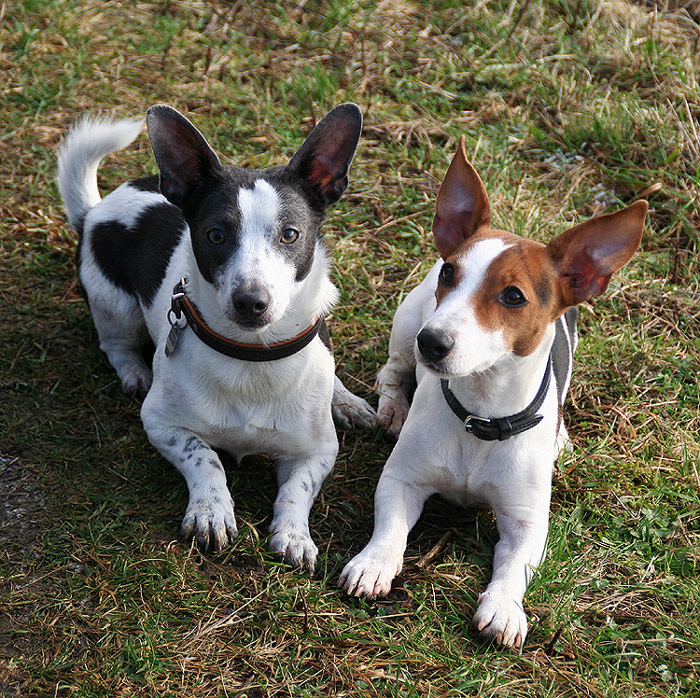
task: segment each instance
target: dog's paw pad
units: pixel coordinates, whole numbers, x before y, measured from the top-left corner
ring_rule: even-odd
[[[485,591],[480,596],[473,622],[481,637],[486,640],[495,642],[505,647],[514,647],[518,648],[522,646],[527,635],[527,618],[520,604],[511,598],[497,595]]]
[[[181,534],[187,540],[194,539],[198,548],[204,552],[212,551],[218,552],[233,542],[238,533],[234,513],[233,503],[229,494],[225,492],[224,496],[217,496],[195,499],[188,508],[182,523]]]
[[[343,570],[339,579],[339,586],[344,589],[350,596],[363,597],[370,599],[387,596],[391,590],[392,582],[397,572],[398,567],[370,554],[360,553],[348,563]]]
[[[318,549],[308,534],[299,532],[291,528],[285,527],[273,533],[269,541],[269,549],[278,556],[285,563],[293,567],[302,569],[310,573],[314,571]]]
[[[337,427],[344,430],[361,429],[370,429],[376,424],[376,412],[365,400],[354,395],[349,392],[342,397],[342,401],[332,403],[332,411],[333,419]]]
[[[409,406],[407,402],[405,403],[394,400],[380,400],[380,402],[377,416],[377,420],[384,429],[397,440],[409,413]]]

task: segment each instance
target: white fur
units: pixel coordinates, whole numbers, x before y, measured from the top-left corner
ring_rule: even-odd
[[[495,512],[500,538],[495,551],[492,580],[480,597],[473,622],[482,635],[509,647],[522,645],[528,629],[522,602],[527,583],[544,555],[547,535],[552,466],[558,419],[557,391],[553,379],[540,412],[545,418],[534,428],[506,441],[481,441],[468,433],[446,403],[438,376],[415,362],[414,340],[421,327],[457,330],[453,357],[450,361],[450,387],[462,404],[483,417],[502,417],[523,410],[533,399],[543,377],[554,336],[554,322],[547,327],[542,343],[532,355],[522,358],[507,352],[500,334],[479,326],[474,310],[474,296],[488,268],[506,247],[500,239],[488,239],[476,244],[461,263],[462,283],[446,295],[436,310],[435,292],[441,261],[436,264],[423,282],[409,294],[396,313],[389,346],[389,361],[379,374],[379,420],[399,439],[383,470],[375,496],[375,528],[369,544],[343,569],[339,583],[352,595],[372,597],[386,595],[402,565],[407,536],[420,514],[425,500],[435,492],[460,505],[489,505]],[[414,371],[419,382],[410,408],[406,390]]]
[[[105,197],[102,201],[97,201],[85,216],[85,225],[91,227],[107,222],[117,220],[127,228],[132,228],[138,219],[151,206],[164,203],[165,200],[161,193],[139,190],[128,183],[124,183]],[[98,208],[97,203],[101,204]]]
[[[97,170],[102,159],[110,153],[124,148],[132,142],[143,129],[144,120],[125,120],[117,121],[107,118],[86,118],[74,127],[63,142],[58,154],[58,186],[71,224],[77,229],[81,228],[87,211],[98,204],[101,198],[97,186]]]
[[[111,284],[92,255],[91,236],[96,223],[114,219],[131,227],[147,207],[166,200],[160,195],[123,185],[97,204],[90,190],[97,163],[85,154],[105,150],[92,142],[101,135],[88,123],[70,134],[59,176],[61,191],[69,192],[66,206],[77,216],[88,201],[95,205],[85,217],[80,275],[103,347],[128,392],[148,391],[140,413],[150,441],[186,478],[190,499],[181,530],[187,537],[195,537],[200,547],[218,549],[228,544],[237,533],[233,502],[216,448],[226,450],[238,459],[253,453],[266,453],[277,459],[279,491],[275,502],[270,547],[290,563],[313,569],[317,550],[308,531],[308,512],[337,455],[338,444],[332,419],[332,399],[335,391],[341,404],[333,407],[341,419],[367,425],[374,420],[373,410],[364,401],[350,394],[334,375],[334,360],[319,337],[293,356],[270,362],[245,362],[223,356],[206,346],[188,329],[182,330],[175,352],[167,358],[163,350],[170,328],[168,317],[173,286],[183,276],[188,279],[186,290],[212,329],[234,340],[270,343],[293,337],[330,308],[337,294],[328,277],[329,263],[322,244],[317,244],[311,272],[300,282],[294,281],[294,272],[264,241],[279,225],[279,196],[268,182],[259,179],[252,190],[241,191],[238,203],[241,215],[242,253],[231,260],[219,289],[199,275],[187,224],[170,259],[165,278],[149,306]],[[226,301],[238,278],[254,273],[273,288],[280,315],[261,332],[245,331],[226,316]],[[149,334],[156,346],[152,369],[145,364],[138,351],[144,335]]]

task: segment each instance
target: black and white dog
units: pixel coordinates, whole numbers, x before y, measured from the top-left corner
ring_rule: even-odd
[[[333,466],[339,447],[332,418],[341,426],[370,426],[376,417],[370,405],[348,391],[334,374],[334,363],[323,318],[337,297],[329,276],[329,263],[320,231],[325,209],[342,197],[363,122],[358,106],[348,103],[334,108],[316,127],[287,165],[258,170],[222,165],[201,134],[180,112],[161,104],[148,109],[146,124],[160,175],[124,183],[102,200],[97,189],[97,169],[102,157],[131,143],[142,129],[142,121],[86,119],[68,134],[59,153],[58,184],[70,222],[81,236],[77,256],[79,274],[101,342],[128,395],[145,396],[141,416],[150,441],[187,479],[189,502],[181,532],[205,550],[224,548],[237,534],[233,503],[217,448],[237,457],[265,452],[277,460],[278,491],[271,528],[270,548],[290,564],[313,570],[317,549],[309,534],[308,515],[314,499]],[[142,349],[149,336],[155,346],[152,368],[143,360]]]

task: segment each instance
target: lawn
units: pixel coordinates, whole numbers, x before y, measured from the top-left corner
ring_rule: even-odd
[[[501,0],[240,2],[17,0],[0,5],[0,175],[0,696],[40,697],[409,696],[660,697],[700,695],[700,423],[698,395],[700,356],[700,10],[697,3],[608,0]],[[478,594],[488,579],[496,533],[491,513],[464,511],[432,499],[409,539],[400,589],[383,603],[350,600],[336,586],[343,564],[364,545],[372,529],[373,489],[392,446],[381,430],[341,435],[341,454],[311,513],[311,530],[321,554],[314,578],[280,566],[265,550],[276,486],[271,461],[258,456],[228,469],[241,535],[233,547],[218,555],[202,555],[177,537],[188,496],[184,480],[149,444],[140,422],[138,402],[121,395],[118,379],[99,349],[89,312],[78,291],[73,258],[77,239],[64,218],[54,179],[57,147],[68,126],[86,112],[134,116],[163,101],[187,113],[226,161],[254,167],[285,163],[321,115],[343,100],[359,103],[366,121],[346,194],[325,225],[341,299],[329,318],[339,372],[348,387],[376,404],[373,381],[386,356],[391,319],[399,302],[437,259],[430,232],[436,190],[462,134],[489,193],[495,225],[544,241],[586,218],[647,197],[651,207],[640,251],[596,304],[582,308],[578,359],[565,415],[574,447],[555,464],[548,556],[524,599],[531,632],[521,653],[482,645],[470,625]],[[107,159],[99,170],[102,192],[155,168],[145,134],[134,146]]]

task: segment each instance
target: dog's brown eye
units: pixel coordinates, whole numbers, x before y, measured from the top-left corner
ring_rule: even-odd
[[[454,282],[454,269],[453,265],[449,263],[445,263],[441,268],[439,275],[439,278],[442,283],[447,286],[452,286]]]
[[[525,304],[526,300],[522,292],[516,286],[508,286],[503,292],[501,297],[502,303],[508,307],[518,307]]]
[[[281,242],[285,244],[289,244],[293,243],[297,240],[299,236],[299,232],[293,228],[289,228],[284,230],[280,239]]]
[[[225,237],[223,233],[220,229],[214,229],[207,231],[206,236],[209,241],[210,242],[215,245],[220,245],[225,241]]]

